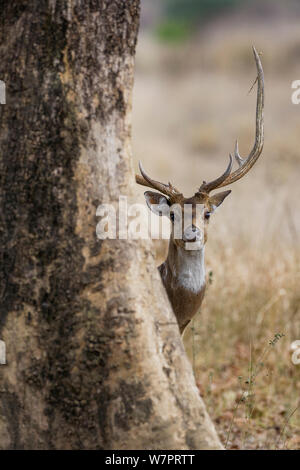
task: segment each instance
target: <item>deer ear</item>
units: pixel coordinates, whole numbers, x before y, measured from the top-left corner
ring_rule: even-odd
[[[216,194],[210,197],[209,200],[210,205],[212,209],[213,210],[220,206],[224,200],[231,192],[231,190],[227,190]]]
[[[159,193],[150,191],[146,191],[144,194],[146,202],[149,208],[156,214],[160,216],[165,215],[169,215],[169,211],[170,203],[168,199],[166,197]]]

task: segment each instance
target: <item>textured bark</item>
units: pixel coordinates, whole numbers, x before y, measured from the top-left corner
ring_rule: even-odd
[[[0,79],[5,81],[7,89],[6,105],[0,106],[1,208],[1,282],[0,339],[6,342],[7,364],[0,366],[0,449],[104,448],[188,449],[221,447],[197,390],[181,341],[177,325],[155,267],[150,244],[138,241],[115,240],[99,241],[96,237],[96,208],[100,203],[117,202],[120,193],[132,199],[135,190],[130,151],[130,113],[134,58],[139,16],[139,0],[9,0],[1,2]]]

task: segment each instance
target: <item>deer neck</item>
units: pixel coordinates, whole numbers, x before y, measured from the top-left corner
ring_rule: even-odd
[[[170,273],[173,286],[179,286],[192,293],[197,294],[205,287],[205,250],[204,246],[199,250],[186,250],[183,248],[179,247],[171,240],[170,240],[168,256],[165,262],[166,271]]]

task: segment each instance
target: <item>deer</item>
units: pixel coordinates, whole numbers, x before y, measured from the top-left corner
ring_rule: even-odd
[[[264,141],[264,121],[263,117],[264,103],[264,78],[263,69],[259,55],[253,46],[253,51],[258,76],[253,84],[257,83],[255,142],[252,149],[247,157],[242,158],[239,153],[238,141],[235,142],[234,155],[238,168],[233,171],[233,156],[229,153],[229,163],[224,173],[210,182],[203,181],[200,187],[192,197],[185,198],[182,192],[170,183],[166,184],[155,180],[148,176],[139,161],[140,175],[136,175],[136,183],[158,191],[146,191],[144,194],[147,205],[151,211],[160,216],[167,216],[171,222],[171,231],[167,258],[158,268],[164,286],[176,318],[181,335],[199,310],[203,300],[206,288],[205,267],[205,246],[207,239],[208,226],[210,218],[232,190],[227,190],[210,195],[212,191],[232,184],[245,176],[253,166],[260,156],[262,152]],[[188,208],[188,223],[183,223],[186,219],[185,208]]]

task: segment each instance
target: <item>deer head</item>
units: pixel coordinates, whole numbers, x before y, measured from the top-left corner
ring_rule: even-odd
[[[196,241],[199,249],[205,244],[207,237],[207,226],[211,215],[215,210],[231,192],[230,190],[224,191],[211,195],[212,191],[222,187],[227,186],[237,181],[246,175],[258,159],[263,149],[264,134],[263,119],[264,97],[264,79],[262,66],[259,55],[253,46],[253,50],[257,71],[257,84],[256,130],[254,145],[250,153],[246,158],[242,158],[239,153],[237,140],[235,145],[234,156],[238,164],[238,168],[232,172],[233,160],[231,153],[229,156],[229,163],[225,171],[222,175],[210,182],[203,181],[196,193],[191,197],[185,198],[181,192],[169,182],[168,184],[162,183],[154,180],[146,174],[140,162],[139,165],[141,176],[136,174],[136,182],[141,185],[155,189],[160,192],[145,191],[145,197],[147,204],[152,211],[159,215],[165,215],[169,217],[172,223],[172,229],[171,240],[179,247],[190,247],[190,242],[195,243]],[[177,227],[181,228],[182,236],[176,236],[175,224],[177,220]],[[186,223],[186,209],[188,209],[188,219],[189,223]]]

